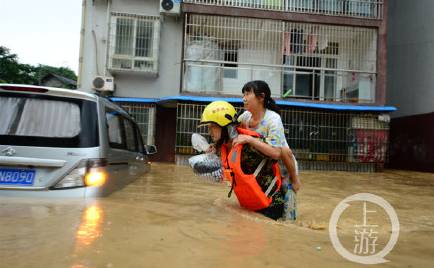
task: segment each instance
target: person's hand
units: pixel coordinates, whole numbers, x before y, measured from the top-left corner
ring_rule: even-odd
[[[232,146],[235,147],[237,145],[242,144],[246,144],[251,143],[251,142],[253,139],[253,137],[248,135],[240,134],[232,141]]]
[[[211,144],[208,148],[205,153],[216,153],[216,149],[214,144]]]
[[[295,191],[293,192],[298,192],[301,188],[302,186],[301,181],[297,175],[296,177],[291,179],[292,189]]]

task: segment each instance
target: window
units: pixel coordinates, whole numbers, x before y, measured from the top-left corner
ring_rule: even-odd
[[[126,139],[127,150],[132,151],[137,151],[137,146],[136,133],[134,129],[133,124],[128,119],[124,118],[123,122],[124,122],[125,131]]]
[[[112,71],[121,70],[127,70],[150,73],[158,73],[158,54],[160,27],[160,22],[159,17],[151,16],[145,16],[117,13],[112,13],[110,35],[110,44],[109,67]]]
[[[124,149],[124,144],[122,130],[121,120],[121,116],[116,111],[112,110],[107,110],[106,113],[106,118],[107,122],[108,132],[109,143],[110,147],[120,149]]]
[[[98,119],[96,115],[96,102],[71,98],[67,98],[50,96],[42,96],[26,94],[20,94],[0,93],[0,139],[4,145],[34,146],[45,147],[59,147],[78,148],[93,147],[98,146],[99,142],[98,135]]]
[[[121,105],[124,110],[128,112],[137,124],[138,127],[142,136],[142,140],[145,144],[149,145],[151,144],[155,144],[154,139],[155,120],[155,116],[156,110],[155,105],[131,103],[123,103],[119,105]]]
[[[80,109],[78,105],[74,103],[69,103],[65,101],[44,100],[27,98],[6,97],[0,97],[0,106],[6,115],[0,119],[0,134],[6,135],[29,136],[50,137],[71,138],[78,135],[81,131],[80,120]]]
[[[143,143],[137,126],[134,122],[120,114],[116,111],[108,108],[106,108],[106,118],[107,122],[109,143],[110,147],[117,149],[125,149],[129,151],[135,152],[139,152],[143,153]]]
[[[139,152],[143,154],[145,153],[144,150],[144,146],[141,134],[139,129],[137,125],[134,126],[136,133],[136,135],[138,143],[138,152]]]
[[[357,102],[374,102],[375,94],[375,82],[377,70],[377,29],[364,27],[354,27],[249,18],[187,14],[185,24],[183,69],[184,73],[182,91],[222,94],[237,94],[246,81],[255,80],[265,80],[272,90],[273,98],[279,95],[285,98],[303,98],[322,101],[346,101],[343,93],[359,89]],[[301,4],[302,0],[292,0],[297,2]],[[320,2],[312,0],[308,3]]]
[[[292,56],[286,56],[284,59],[284,64],[291,65],[297,67],[288,68],[284,71],[283,80],[284,97],[290,96],[320,100],[332,100],[336,97],[335,87],[336,89],[337,73],[334,69],[337,69],[337,59],[330,56],[326,56],[316,57],[300,55],[296,55]]]
[[[238,63],[238,52],[235,48],[235,50],[225,50],[224,53],[224,61],[227,62],[231,62],[229,63],[225,63],[224,66],[224,78],[238,79],[238,69],[237,71],[238,66],[237,61]]]

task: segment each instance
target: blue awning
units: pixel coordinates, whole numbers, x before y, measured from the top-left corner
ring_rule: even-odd
[[[110,100],[112,100],[114,102],[121,102],[138,103],[156,103],[160,100],[156,98],[133,98],[115,97],[111,97]]]
[[[168,96],[170,97],[165,97],[161,98],[159,102],[164,103],[164,102],[175,101],[187,101],[200,102],[209,103],[218,100],[224,100],[231,103],[238,103],[242,104],[243,102],[241,97],[237,98],[233,97],[222,97],[202,96]]]
[[[397,108],[390,106],[357,105],[342,104],[334,103],[317,103],[311,102],[295,101],[277,100],[276,103],[280,106],[284,106],[304,108],[319,109],[342,111],[374,112],[393,112],[397,110]],[[242,104],[242,98],[226,97],[198,96],[167,96],[169,97],[155,98],[132,98],[112,97],[111,100],[115,102],[123,102],[146,103],[150,103],[161,104],[169,102],[175,102],[179,101],[194,102],[209,103],[213,101],[220,100],[224,100],[228,102],[233,103]]]

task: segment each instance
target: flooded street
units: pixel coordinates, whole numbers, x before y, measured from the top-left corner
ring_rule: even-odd
[[[229,189],[226,185],[209,182],[194,175],[189,167],[164,164],[152,163],[152,172],[109,197],[93,201],[0,199],[0,257],[3,267],[233,267],[361,267],[362,265],[350,262],[337,253],[330,242],[328,224],[332,211],[340,201],[353,194],[366,192],[378,195],[387,200],[395,209],[400,222],[400,235],[396,246],[386,258],[391,261],[380,266],[387,267],[434,267],[434,174],[399,171],[386,171],[382,173],[302,172],[303,190],[297,195],[299,219],[293,224],[272,221],[258,214],[247,212],[239,207],[235,197],[227,198]],[[362,209],[355,206],[344,213],[338,225],[339,237],[348,248],[354,247],[354,224],[362,222]],[[387,243],[391,225],[380,211],[374,219],[379,226],[378,249]]]

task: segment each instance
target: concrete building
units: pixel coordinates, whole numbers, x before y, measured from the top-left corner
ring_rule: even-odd
[[[434,19],[430,13],[434,8],[434,1],[426,0],[410,1],[396,0],[390,2],[389,33],[389,39],[388,103],[399,108],[393,115],[391,125],[390,167],[395,168],[434,172],[434,77],[431,73],[434,69],[434,31],[429,29],[434,24]]]
[[[265,80],[272,88],[272,97],[278,100],[288,141],[304,168],[372,171],[384,165],[388,145],[389,113],[395,108],[385,106],[386,87],[387,33],[387,0],[186,0],[182,3],[172,0],[149,1],[143,0],[84,0],[78,88],[82,90],[104,90],[112,95],[113,100],[121,103],[140,122],[146,143],[155,143],[160,150],[156,160],[169,161],[183,160],[184,156],[194,153],[190,143],[191,134],[195,131],[202,110],[209,101],[225,98],[241,109],[241,87],[250,80]]]

